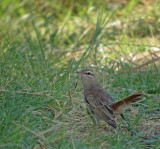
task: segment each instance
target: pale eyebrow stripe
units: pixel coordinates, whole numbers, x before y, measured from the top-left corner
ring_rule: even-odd
[[[89,74],[87,73],[90,72],[90,74],[94,76],[93,72],[89,71],[87,72],[83,73],[85,74]]]

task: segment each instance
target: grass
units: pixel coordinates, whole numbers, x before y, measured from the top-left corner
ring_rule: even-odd
[[[107,2],[107,7],[97,13],[98,6],[104,5],[104,3],[96,3],[87,1],[84,8],[80,2],[69,8],[70,3],[65,3],[63,12],[60,10],[62,3],[57,3],[57,8],[52,2],[32,3],[27,2],[21,3],[17,1],[16,5],[3,5],[1,12],[2,17],[0,41],[0,60],[1,58],[0,69],[1,77],[0,84],[0,148],[95,148],[160,148],[160,113],[159,109],[160,105],[160,80],[159,82],[160,70],[159,56],[160,51],[158,26],[159,22],[159,5],[158,1],[145,3],[137,1],[132,1],[125,4],[120,3],[116,5],[111,2]],[[85,67],[90,68],[94,70],[101,85],[117,100],[119,100],[137,91],[142,90],[145,92],[145,100],[130,107],[125,113],[130,125],[129,127],[120,117],[117,120],[118,129],[114,130],[104,122],[97,126],[93,127],[92,121],[86,111],[80,79],[74,72],[76,69]],[[7,7],[8,13],[3,13]],[[46,4],[44,8],[42,4]]]

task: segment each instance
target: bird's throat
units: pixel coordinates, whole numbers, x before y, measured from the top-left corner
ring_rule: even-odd
[[[94,79],[90,78],[92,79],[88,78],[87,79],[82,77],[81,76],[82,83],[84,90],[88,90],[92,89],[92,90],[98,86],[99,86],[99,85],[96,79],[92,80]]]

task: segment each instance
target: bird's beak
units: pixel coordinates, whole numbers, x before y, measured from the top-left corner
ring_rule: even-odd
[[[76,73],[81,74],[83,72],[80,70],[75,71]]]

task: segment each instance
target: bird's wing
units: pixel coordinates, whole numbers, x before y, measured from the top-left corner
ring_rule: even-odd
[[[105,102],[107,99],[102,99],[107,97],[103,96],[94,96],[90,94],[90,96],[89,94],[86,98],[85,96],[85,99],[88,105],[94,112],[95,113],[103,120],[107,122],[109,124],[115,128],[116,128],[115,118],[114,113],[111,106]]]

